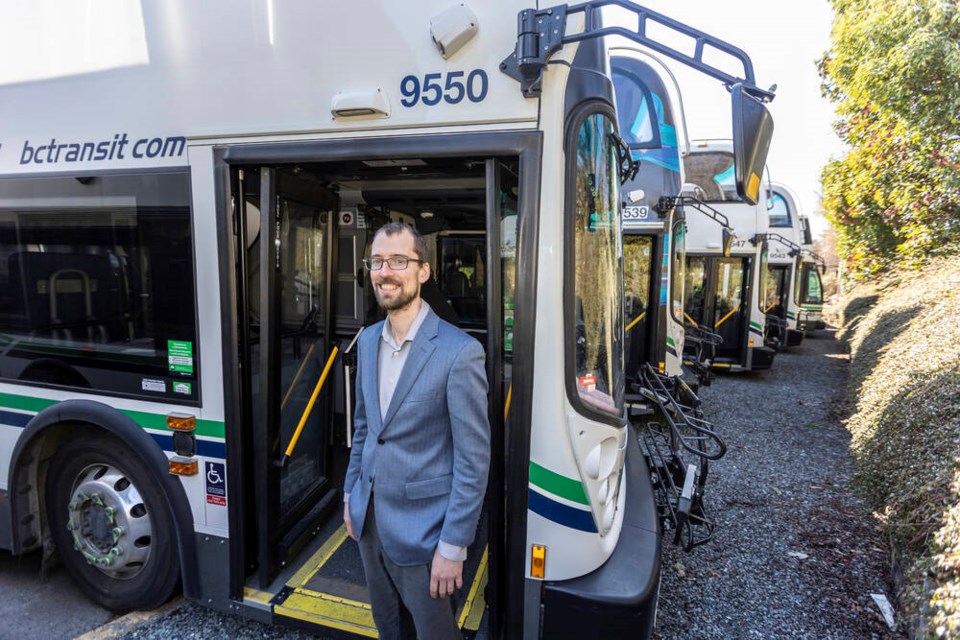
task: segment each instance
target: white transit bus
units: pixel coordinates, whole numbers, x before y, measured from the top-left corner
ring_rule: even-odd
[[[765,369],[771,367],[777,348],[765,342],[766,315],[761,308],[761,288],[767,253],[766,235],[769,230],[765,179],[761,188],[762,166],[755,175],[756,199],[747,200],[737,191],[736,176],[739,172],[730,140],[698,140],[692,142],[689,153],[684,157],[687,193],[724,215],[734,230],[732,245],[728,247],[717,238],[715,222],[701,218],[688,218],[687,247],[687,277],[684,308],[685,319],[695,326],[700,326],[719,335],[721,340],[712,363],[713,368],[735,371]]]
[[[524,2],[367,1],[330,6],[314,2],[104,2],[81,5],[29,3],[17,10],[18,28],[0,46],[6,64],[0,77],[0,547],[17,555],[42,549],[48,562],[58,559],[95,602],[117,611],[158,606],[177,590],[215,609],[332,634],[376,638],[356,546],[347,540],[341,519],[342,482],[352,440],[352,380],[355,336],[380,316],[360,266],[376,228],[394,219],[413,224],[424,234],[436,276],[423,295],[442,315],[479,339],[486,351],[493,462],[477,542],[469,551],[457,617],[465,634],[496,638],[647,637],[654,624],[659,581],[660,518],[646,462],[626,418],[623,346],[621,182],[634,166],[619,133],[606,35],[618,34],[672,57],[703,62],[704,46],[687,55],[651,38],[647,26],[665,27],[698,43],[702,33],[622,0],[535,8]],[[712,39],[706,51],[727,56],[744,71],[730,78],[734,128],[743,134],[738,188],[748,192],[758,180],[770,134],[749,57]],[[608,4],[635,15],[634,28],[603,27],[599,8]],[[407,491],[414,500],[422,487],[413,468]]]
[[[652,53],[631,45],[611,48],[611,65],[621,134],[637,166],[623,184],[625,199],[623,220],[625,351],[628,414],[639,435],[644,456],[651,471],[664,528],[674,531],[674,540],[688,550],[709,540],[715,527],[704,511],[703,494],[709,462],[724,456],[725,445],[704,417],[696,391],[701,381],[710,382],[702,350],[695,359],[683,358],[687,330],[683,317],[686,214],[711,216],[718,224],[714,231],[721,242],[732,233],[721,213],[681,196],[684,170],[680,150],[688,146],[680,87],[668,67]],[[717,77],[715,70],[698,64],[687,63],[706,74]],[[702,344],[708,337],[701,331],[692,336]]]
[[[765,276],[761,304],[761,309],[767,316],[767,340],[779,347],[797,346],[802,343],[804,332],[799,323],[800,309],[796,293],[803,260],[803,227],[805,219],[800,216],[799,200],[790,188],[778,182],[771,182],[769,188],[768,211],[771,232],[767,234],[768,245],[767,270]]]
[[[805,332],[823,329],[826,325],[823,319],[823,304],[824,300],[822,275],[826,270],[826,262],[824,258],[813,251],[812,233],[809,224],[809,219],[805,216],[800,217],[802,237],[801,243],[802,251],[802,261],[799,265],[797,280],[797,285],[794,292],[794,301],[798,308],[798,330]]]

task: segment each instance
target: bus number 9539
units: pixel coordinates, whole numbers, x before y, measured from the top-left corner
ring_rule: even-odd
[[[483,69],[474,69],[468,73],[464,71],[453,71],[446,73],[427,73],[422,80],[416,75],[406,75],[400,83],[401,103],[404,107],[413,107],[420,103],[429,106],[439,105],[441,101],[451,104],[459,104],[465,97],[473,103],[484,101],[488,90],[488,76]]]

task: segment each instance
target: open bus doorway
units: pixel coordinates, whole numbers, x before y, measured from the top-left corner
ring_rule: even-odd
[[[359,330],[385,317],[373,298],[368,275],[360,266],[377,229],[391,220],[413,224],[425,238],[434,279],[421,287],[421,296],[444,319],[459,326],[483,344],[487,357],[492,457],[487,499],[474,545],[469,549],[457,619],[465,631],[477,631],[488,608],[494,613],[503,576],[494,570],[504,552],[503,473],[504,429],[511,389],[512,331],[519,217],[517,162],[483,158],[423,158],[388,161],[359,161],[248,166],[233,171],[235,200],[246,203],[235,237],[240,379],[241,437],[246,500],[243,506],[241,543],[246,569],[237,589],[269,592],[274,614],[367,634],[373,629],[359,553],[342,526],[342,485],[352,442],[353,367],[356,354],[349,348]],[[303,434],[284,462],[289,444],[301,422]],[[328,361],[332,363],[326,382],[318,385]]]
[[[684,312],[688,320],[692,320],[698,326],[703,326],[718,335],[722,340],[715,348],[715,364],[721,366],[725,363],[744,361],[746,352],[746,324],[749,319],[749,276],[752,260],[747,257],[687,256],[687,291]]]

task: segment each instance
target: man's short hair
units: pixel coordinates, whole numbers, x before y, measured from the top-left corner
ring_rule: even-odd
[[[425,240],[413,226],[402,222],[391,222],[384,225],[377,230],[374,236],[374,241],[378,235],[394,236],[405,231],[410,233],[414,239],[414,249],[417,255],[417,258],[423,261],[427,261],[427,249]]]

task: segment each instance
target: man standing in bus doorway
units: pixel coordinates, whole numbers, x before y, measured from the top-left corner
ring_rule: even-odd
[[[390,222],[375,233],[370,257],[364,260],[378,302],[388,318],[366,329],[360,336],[353,446],[344,486],[344,519],[348,534],[358,542],[370,595],[373,617],[382,639],[415,637],[407,622],[411,616],[419,639],[462,638],[454,616],[453,593],[462,586],[463,563],[476,531],[486,488],[490,454],[484,352],[478,341],[440,319],[420,297],[420,287],[431,276],[424,241],[412,226]]]

